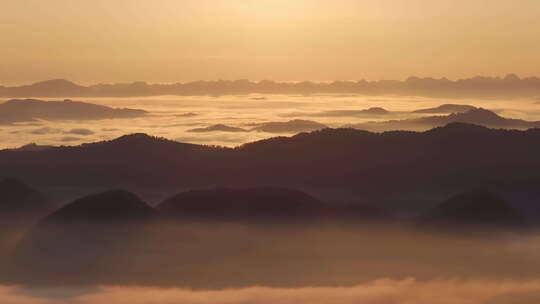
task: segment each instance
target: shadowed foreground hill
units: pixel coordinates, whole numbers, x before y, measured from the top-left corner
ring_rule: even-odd
[[[446,229],[450,231],[463,232],[474,230],[476,228],[507,228],[505,229],[527,228],[526,220],[513,208],[508,203],[489,192],[475,191],[460,194],[453,197],[434,208],[419,220],[422,225]]]
[[[0,216],[3,220],[23,217],[33,217],[43,213],[51,207],[47,198],[43,194],[18,180],[10,178],[0,181]]]
[[[91,276],[95,278],[106,279],[109,273],[114,273],[116,267],[128,271],[131,261],[129,257],[130,246],[140,237],[141,231],[154,217],[155,211],[135,195],[125,191],[115,190],[80,198],[49,215],[32,228],[19,243],[13,255],[13,279],[17,280],[18,269],[22,267],[28,271],[25,275],[33,273],[43,279],[48,278],[52,280],[69,278],[76,283],[78,274]]]
[[[536,191],[540,176],[540,129],[523,131],[495,130],[467,124],[456,123],[421,133],[403,132],[373,133],[351,129],[328,129],[289,137],[279,137],[247,144],[234,149],[179,143],[141,134],[124,136],[115,140],[73,147],[61,147],[38,151],[0,151],[0,175],[15,176],[44,187],[66,186],[77,187],[89,186],[126,188],[141,191],[166,191],[170,193],[183,189],[218,187],[249,187],[269,185],[303,190],[324,199],[333,198],[356,200],[361,196],[368,204],[380,203],[411,206],[422,203],[421,197],[430,202],[467,189],[482,187],[488,190],[495,188],[501,191]]]
[[[123,222],[136,221],[148,219],[153,216],[155,211],[149,206],[135,195],[129,192],[120,190],[115,190],[97,194],[91,195],[81,198],[61,208],[46,218],[43,223],[66,223],[80,221],[119,221]]]
[[[157,210],[163,218],[201,222],[213,221],[249,223],[264,223],[268,222],[279,223],[302,223],[308,221],[318,221],[325,220],[344,221],[351,220],[361,224],[365,221],[389,220],[393,217],[384,211],[370,205],[355,204],[334,206],[324,203],[313,197],[300,191],[282,188],[267,187],[244,189],[234,189],[226,188],[191,191],[180,193],[166,200],[157,206]]]
[[[506,278],[537,276],[538,270],[521,252],[505,251],[504,239],[495,234],[493,238],[458,238],[454,235],[435,233],[435,229],[421,231],[397,222],[371,222],[367,225],[342,225],[344,220],[350,219],[357,222],[367,219],[387,218],[388,214],[371,207],[362,205],[324,206],[319,200],[299,191],[277,188],[254,188],[250,189],[216,189],[192,191],[179,194],[164,202],[159,208],[160,217],[148,206],[133,194],[123,191],[111,191],[81,198],[53,213],[27,233],[0,272],[0,283],[30,286],[134,285],[170,286],[201,289],[232,288],[262,285],[281,287],[351,285],[360,281],[409,276],[421,279],[433,279],[442,277],[483,278],[504,274]],[[448,218],[455,227],[468,228],[472,215],[481,217],[479,224],[492,223],[514,225],[514,220],[506,207],[495,200],[481,200],[484,196],[466,196],[451,200],[434,213],[436,224],[446,224]],[[303,225],[301,219],[319,217],[323,210],[339,221],[318,225]],[[284,220],[292,220],[300,225],[280,225]],[[249,220],[262,225],[243,225]],[[162,220],[164,215],[177,220]],[[272,221],[279,225],[264,225]]]

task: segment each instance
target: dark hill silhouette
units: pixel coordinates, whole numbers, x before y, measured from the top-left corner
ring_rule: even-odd
[[[252,128],[253,131],[257,131],[271,133],[292,133],[309,132],[322,129],[327,128],[327,126],[323,124],[313,121],[296,119],[285,122],[275,122],[259,123],[256,127]]]
[[[191,220],[255,221],[266,220],[282,221],[319,218],[327,216],[328,208],[322,202],[300,191],[281,188],[261,187],[262,188],[239,189],[231,189],[223,188],[219,189],[191,191],[180,193],[166,200],[156,207],[162,216]]]
[[[29,217],[34,216],[37,214],[41,214],[51,207],[49,201],[43,194],[18,180],[9,178],[0,181],[0,217],[4,218],[21,217],[19,216]]]
[[[424,109],[416,110],[412,112],[415,113],[419,113],[436,114],[449,113],[447,114],[454,113],[461,113],[476,109],[476,107],[470,105],[450,104],[444,104],[437,107]]]
[[[334,205],[325,203],[301,191],[283,188],[271,187],[258,187],[254,188],[220,188],[182,192],[166,200],[156,207],[162,217],[172,219],[187,221],[216,221],[254,223],[270,222],[277,223],[303,223],[307,221],[334,221],[361,224],[367,221],[388,221],[394,218],[391,214],[374,206],[363,204]]]
[[[540,127],[540,122],[535,122],[516,119],[504,118],[491,111],[479,107],[474,109],[460,113],[453,113],[446,116],[431,116],[411,119],[399,120],[394,120],[382,122],[370,122],[351,125],[351,127],[364,130],[375,131],[400,130],[426,130],[431,128],[443,126],[455,122],[481,125],[487,127],[494,128],[517,129],[527,129]]]
[[[35,143],[29,143],[18,148],[12,149],[10,150],[15,151],[41,151],[49,149],[54,148],[54,146],[46,145],[39,145]]]
[[[524,218],[506,202],[491,193],[483,191],[473,191],[460,194],[453,197],[431,210],[428,214],[423,217],[421,221],[424,224],[434,225],[458,231],[465,231],[474,227],[499,228],[525,228],[527,225]]]
[[[422,203],[419,197],[425,197],[425,204],[466,189],[482,186],[508,191],[519,187],[520,191],[536,190],[540,177],[540,130],[533,129],[526,131],[489,129],[484,127],[459,123],[454,123],[425,132],[397,132],[373,133],[352,129],[328,129],[286,137],[279,137],[255,142],[232,149],[180,143],[141,134],[124,136],[115,140],[70,147],[59,147],[41,151],[0,151],[0,177],[18,176],[44,189],[48,187],[82,187],[86,186],[126,188],[141,191],[160,191],[175,192],[179,189],[194,189],[214,187],[252,187],[269,185],[302,190],[324,199],[338,197],[348,200],[358,199],[375,204],[389,204],[393,208],[400,206],[417,207]]]
[[[14,99],[0,104],[0,124],[12,123],[16,122],[31,121],[36,119],[53,120],[93,120],[119,118],[130,118],[143,116],[147,113],[143,110],[127,109],[117,109],[94,104],[68,100],[60,101],[46,101],[31,99],[18,100]]]
[[[61,208],[46,218],[44,223],[55,223],[81,221],[134,221],[148,219],[154,215],[154,209],[149,206],[135,195],[129,192],[120,190],[115,190],[88,196],[79,199]]]
[[[196,128],[188,130],[188,132],[202,133],[211,132],[249,132],[249,130],[244,129],[236,127],[229,126],[222,124],[217,124],[208,127],[202,128]]]
[[[49,215],[26,233],[14,251],[12,265],[7,270],[12,273],[11,280],[17,282],[20,276],[25,278],[24,281],[45,283],[51,280],[70,280],[75,284],[80,281],[84,281],[86,276],[90,277],[95,280],[108,280],[119,269],[126,271],[135,266],[130,255],[133,250],[133,244],[141,238],[142,232],[154,219],[155,211],[133,194],[125,191],[116,190],[92,195],[78,199]]]
[[[540,79],[536,77],[520,78],[514,75],[510,75],[506,77],[484,77],[480,76],[457,80],[411,77],[404,81],[387,80],[373,81],[335,81],[331,83],[297,82],[277,82],[266,80],[256,82],[244,80],[197,81],[186,83],[158,84],[150,84],[142,82],[111,84],[100,84],[88,86],[81,86],[65,80],[53,80],[15,87],[0,87],[0,97],[121,97],[171,95],[203,95],[260,94],[352,94],[375,95],[389,94],[411,96],[426,96],[452,98],[466,97],[483,98],[512,98],[537,97],[540,93]]]

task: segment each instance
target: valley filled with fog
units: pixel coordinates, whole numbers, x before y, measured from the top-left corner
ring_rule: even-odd
[[[447,104],[469,105],[490,110],[503,117],[519,119],[536,122],[540,120],[540,105],[536,99],[461,99],[391,96],[335,95],[276,95],[252,94],[251,95],[139,97],[123,98],[72,98],[73,100],[105,106],[117,109],[126,108],[146,111],[145,116],[112,118],[106,117],[92,120],[35,118],[31,121],[21,121],[6,123],[0,123],[1,148],[16,148],[31,143],[42,145],[71,145],[112,139],[126,134],[137,133],[144,133],[181,142],[211,145],[234,146],[262,139],[278,136],[289,136],[302,132],[309,132],[326,126],[334,128],[358,125],[357,128],[371,130],[363,123],[411,119],[435,115],[448,115],[450,112],[412,113],[417,110],[432,108]],[[399,129],[403,125],[390,125],[386,127],[374,127],[371,131],[381,131]],[[276,122],[285,124],[272,128],[261,128],[261,125]],[[425,131],[433,126],[411,126],[414,131]],[[34,98],[46,101],[60,101],[65,98]],[[6,97],[2,102],[10,100]]]

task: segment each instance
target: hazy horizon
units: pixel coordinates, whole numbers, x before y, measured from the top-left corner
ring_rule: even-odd
[[[147,81],[157,83],[206,79],[253,79],[290,80],[404,79],[410,75],[438,77],[461,78],[477,75],[503,75],[510,73],[530,76],[538,73],[540,46],[540,22],[537,17],[540,11],[540,2],[533,0],[521,1],[519,7],[507,0],[445,1],[416,0],[403,2],[398,0],[366,1],[340,0],[336,1],[304,0],[292,2],[283,0],[237,1],[179,1],[168,0],[75,2],[66,0],[30,1],[4,0],[0,6],[0,16],[4,25],[0,30],[5,45],[0,50],[0,84],[18,84],[39,81],[45,79],[65,78],[82,83]]]

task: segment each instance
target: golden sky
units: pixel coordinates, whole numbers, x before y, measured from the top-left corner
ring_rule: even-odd
[[[501,75],[512,72],[525,76],[540,74],[540,0],[267,0],[0,0],[0,84],[16,84],[54,78],[67,78],[81,83],[134,81],[167,82],[207,79],[339,80],[376,79],[402,79],[412,75],[457,78],[478,75]]]

